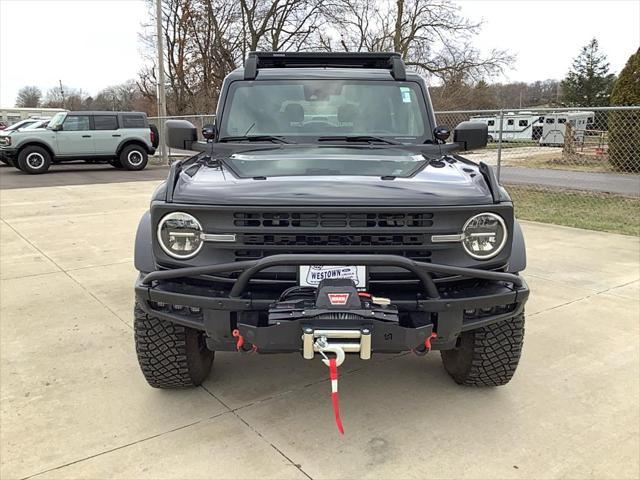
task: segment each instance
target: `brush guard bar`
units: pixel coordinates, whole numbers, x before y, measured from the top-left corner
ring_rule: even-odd
[[[507,282],[518,288],[524,285],[522,278],[514,274],[502,272],[488,271],[472,268],[449,266],[415,261],[404,257],[393,255],[321,254],[278,254],[255,260],[193,267],[186,267],[152,272],[145,275],[142,280],[142,285],[149,286],[155,281],[224,273],[241,272],[229,293],[229,299],[241,299],[252,277],[262,271],[271,267],[282,266],[317,265],[357,265],[398,267],[412,272],[421,282],[429,299],[440,299],[437,287],[431,275],[433,273],[488,280]]]

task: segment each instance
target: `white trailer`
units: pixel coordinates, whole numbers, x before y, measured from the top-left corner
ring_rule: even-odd
[[[567,122],[571,125],[573,134],[573,141],[582,142],[588,130],[593,130],[595,113],[591,111],[577,111],[575,112],[563,112],[546,114],[542,117],[544,121],[543,125],[542,134],[539,138],[539,143],[544,146],[563,146],[565,141],[566,126]]]
[[[519,112],[509,112],[504,114],[502,129],[502,141],[537,141],[542,134],[543,130],[542,116],[533,112],[523,111]],[[487,124],[488,128],[489,141],[498,141],[500,134],[500,114],[486,116],[475,116],[471,118],[472,121],[481,122]]]

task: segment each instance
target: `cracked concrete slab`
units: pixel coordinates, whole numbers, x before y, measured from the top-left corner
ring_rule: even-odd
[[[109,265],[90,267],[67,271],[68,274],[127,324],[133,327],[133,312],[135,297],[133,289],[134,282],[138,275],[131,261]]]
[[[0,279],[18,278],[28,276],[55,272],[60,270],[57,266],[21,237],[10,227],[4,221],[0,221]]]
[[[33,477],[35,479],[103,478],[122,479],[170,479],[177,478],[204,479],[216,478],[235,479],[304,479],[308,478],[266,441],[258,436],[246,425],[230,412],[220,416],[122,448]]]
[[[202,389],[179,391],[157,391],[148,387],[138,371],[131,329],[93,298],[63,272],[2,281],[0,316],[0,351],[2,379],[0,418],[0,470],[2,478],[19,478],[75,461],[136,440],[219,414],[227,409]]]

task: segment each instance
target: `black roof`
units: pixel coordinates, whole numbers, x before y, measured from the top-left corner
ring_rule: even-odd
[[[69,111],[68,114],[77,115],[90,115],[94,116],[107,115],[133,114],[142,115],[146,116],[146,113],[142,112],[130,111]]]

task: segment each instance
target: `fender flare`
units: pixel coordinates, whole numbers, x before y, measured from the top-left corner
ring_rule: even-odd
[[[513,237],[512,241],[511,254],[507,268],[507,272],[512,273],[517,273],[526,269],[526,250],[524,236],[519,222],[515,219],[514,224]]]
[[[44,142],[40,141],[27,141],[22,144],[16,147],[16,162],[18,156],[23,149],[31,146],[35,146],[43,148],[48,152],[50,156],[52,162],[56,157],[53,148],[48,144]]]
[[[134,260],[134,267],[140,272],[148,273],[156,270],[156,266],[153,253],[152,230],[150,211],[146,211],[140,220],[137,230],[135,241]]]
[[[145,149],[148,154],[152,152],[148,144],[144,141],[138,138],[124,138],[118,145],[116,151],[116,156],[119,156],[124,148],[132,144],[135,144]]]

